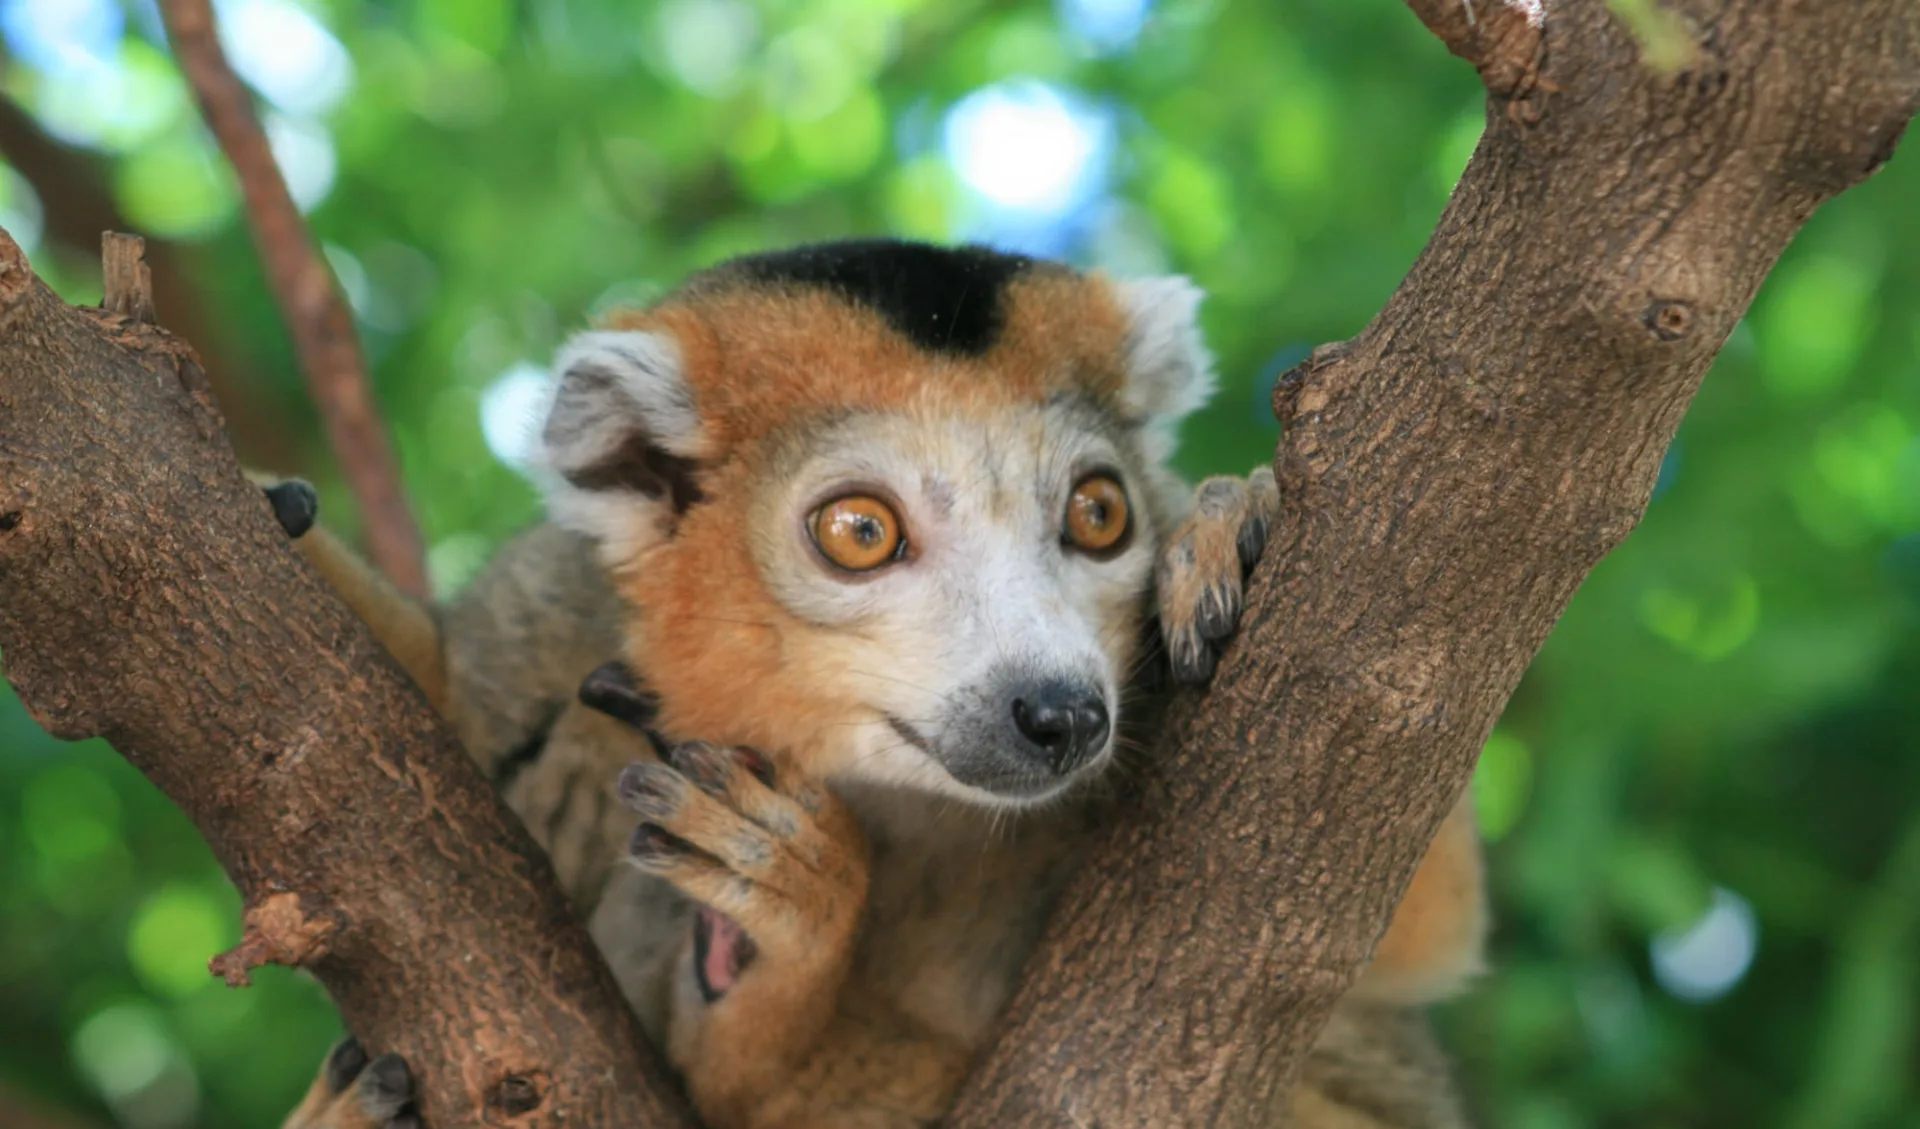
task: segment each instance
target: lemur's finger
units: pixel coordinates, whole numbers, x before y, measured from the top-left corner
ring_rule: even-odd
[[[380,1125],[402,1114],[414,1099],[414,1084],[404,1060],[396,1054],[385,1054],[370,1062],[353,1087],[353,1096],[362,1113],[372,1125]]]
[[[317,493],[309,483],[299,479],[289,479],[262,487],[278,523],[290,538],[298,539],[309,531],[317,518],[318,504]]]
[[[1162,637],[1166,647],[1172,674],[1177,682],[1202,683],[1211,677],[1215,663],[1213,648],[1202,635],[1197,624],[1197,599],[1195,593],[1199,586],[1196,549],[1190,540],[1176,540],[1163,548],[1156,569],[1156,587],[1159,599],[1159,617]]]
[[[774,834],[691,781],[681,770],[668,765],[634,764],[623,770],[618,782],[618,793],[623,803],[647,821],[718,861],[731,871],[757,884],[780,889],[781,844]],[[676,760],[686,763],[682,745],[675,750]]]
[[[776,788],[773,766],[758,753],[747,748],[718,746],[707,742],[687,742],[675,747],[670,754],[670,763],[695,785],[770,834],[805,867],[816,871],[828,862],[834,844],[800,801]]]
[[[334,1047],[308,1093],[285,1124],[284,1129],[418,1129],[419,1123],[414,1106],[414,1083],[401,1056],[389,1054],[370,1060],[361,1044],[351,1036]]]
[[[642,686],[630,667],[618,660],[612,660],[596,668],[584,678],[578,690],[578,698],[585,705],[631,726],[644,730],[651,726],[658,713],[659,703],[657,696]]]
[[[802,935],[800,920],[791,902],[785,897],[741,875],[717,859],[656,824],[644,821],[636,828],[630,841],[628,856],[633,865],[670,883],[683,895],[730,918],[758,941],[770,940],[777,946],[790,944]]]
[[[1250,572],[1261,556],[1269,538],[1272,526],[1279,516],[1280,496],[1271,465],[1263,465],[1252,472],[1247,478],[1248,498],[1248,509],[1239,534],[1237,545],[1244,569]]]
[[[333,1048],[323,1066],[322,1079],[329,1094],[338,1094],[345,1090],[364,1070],[369,1060],[367,1053],[357,1038],[348,1036]]]
[[[1203,681],[1211,675],[1216,654],[1214,644],[1230,635],[1237,625],[1242,605],[1243,553],[1242,534],[1250,508],[1248,480],[1225,476],[1206,479],[1197,491],[1193,512],[1176,531],[1161,555],[1156,580],[1161,622],[1175,674],[1183,681]]]

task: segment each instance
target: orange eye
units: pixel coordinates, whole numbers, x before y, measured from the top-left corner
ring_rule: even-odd
[[[1074,547],[1086,552],[1096,554],[1112,551],[1121,545],[1129,529],[1129,507],[1124,489],[1112,476],[1098,474],[1082,480],[1074,489],[1069,499],[1065,523],[1065,539]]]
[[[814,513],[810,523],[812,537],[824,556],[835,565],[853,572],[866,572],[901,558],[906,548],[898,517],[892,508],[877,498],[853,494],[830,502]]]

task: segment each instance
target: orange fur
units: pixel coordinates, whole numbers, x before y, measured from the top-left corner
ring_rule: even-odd
[[[847,410],[893,411],[923,400],[929,390],[943,390],[947,407],[963,412],[1044,400],[1056,393],[1083,393],[1105,403],[1117,394],[1124,376],[1122,317],[1107,287],[1042,271],[1015,281],[1008,288],[1005,326],[995,345],[980,357],[931,356],[889,329],[879,316],[823,291],[731,287],[716,291],[696,289],[648,310],[615,312],[603,322],[608,329],[666,332],[679,343],[685,372],[716,455],[723,457],[800,420]]]

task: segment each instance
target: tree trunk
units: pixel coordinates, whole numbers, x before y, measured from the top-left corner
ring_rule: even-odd
[[[34,718],[61,739],[103,736],[191,817],[247,901],[243,943],[214,964],[233,983],[265,960],[309,968],[326,986],[348,1026],[375,1049],[403,1053],[422,1082],[424,1113],[441,1126],[678,1128],[689,1123],[607,970],[555,884],[550,867],[404,673],[299,557],[234,459],[196,358],[176,340],[127,316],[67,308],[34,275],[12,239],[0,233],[0,590],[0,636],[8,676]],[[140,309],[140,303],[109,293],[109,309]],[[138,277],[120,262],[107,279]]]
[[[1816,206],[1884,164],[1920,96],[1920,5],[1911,0],[1689,0],[1669,5],[1698,46],[1685,71],[1662,75],[1641,64],[1634,39],[1598,0],[1538,4],[1412,0],[1417,14],[1480,72],[1491,90],[1487,130],[1429,245],[1385,310],[1352,342],[1320,350],[1275,391],[1284,436],[1275,461],[1286,509],[1248,594],[1251,613],[1205,699],[1178,702],[1162,735],[1143,797],[1065,894],[990,1052],[973,1075],[949,1124],[964,1129],[1012,1126],[1267,1126],[1331,1009],[1371,950],[1515,685],[1587,571],[1636,525],[1688,401],[1774,261]]]

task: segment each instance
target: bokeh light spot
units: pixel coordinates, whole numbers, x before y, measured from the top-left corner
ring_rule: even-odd
[[[1061,90],[1043,83],[1018,81],[976,90],[952,108],[945,122],[945,149],[964,185],[998,208],[1051,217],[1063,216],[1096,192],[1104,179],[1104,162],[1111,144],[1111,126],[1106,116],[1084,105]]]
[[[1869,338],[1876,318],[1875,291],[1879,281],[1879,269],[1860,258],[1827,253],[1781,264],[1768,285],[1756,325],[1761,373],[1768,386],[1778,395],[1796,397],[1815,395],[1836,387],[1851,372]]]
[[[328,131],[316,121],[270,113],[263,124],[271,150],[287,184],[289,192],[302,212],[310,211],[326,198],[333,185],[337,167],[334,147]]]
[[[1745,977],[1757,952],[1759,933],[1758,919],[1751,905],[1735,892],[1716,885],[1708,909],[1688,927],[1658,934],[1650,941],[1649,952],[1654,977],[1664,990],[1678,999],[1695,1003],[1707,1002],[1727,994]]]
[[[1734,653],[1752,638],[1760,624],[1761,600],[1757,581],[1750,575],[1740,573],[1729,580],[1724,597],[1711,602],[1666,586],[1651,586],[1641,593],[1639,612],[1641,623],[1652,633],[1687,654],[1703,661],[1718,661]]]
[[[8,49],[16,59],[50,75],[78,73],[89,76],[110,61],[122,36],[124,23],[122,9],[112,0],[10,0],[0,4],[0,31],[4,32]]]
[[[552,393],[550,380],[544,369],[522,361],[507,369],[482,394],[479,411],[482,433],[489,450],[505,464],[520,469],[529,466],[535,453],[540,418]]]
[[[227,911],[207,892],[195,886],[177,884],[164,887],[142,903],[128,932],[128,956],[136,972],[152,990],[163,996],[182,997],[215,983],[206,962],[238,936],[230,926]]]
[[[158,1011],[147,1004],[128,1002],[107,1007],[90,1016],[73,1035],[72,1052],[82,1070],[107,1098],[121,1098],[131,1095],[155,1082],[168,1066],[175,1052]]]
[[[1153,6],[1152,0],[1058,0],[1057,9],[1062,22],[1071,34],[1099,52],[1115,52],[1132,45],[1144,29]]]
[[[120,201],[133,228],[150,234],[187,239],[205,234],[224,222],[238,204],[238,190],[231,171],[203,134],[184,132],[130,154],[119,166],[116,186]]]
[[[665,63],[672,75],[689,88],[707,96],[718,96],[732,89],[757,45],[759,21],[753,8],[736,0],[669,0],[657,9],[654,22]]]
[[[331,110],[352,87],[353,64],[343,45],[314,16],[290,0],[223,0],[215,6],[220,16],[220,37],[236,72],[278,108],[289,114],[316,115]]]
[[[1483,747],[1472,781],[1472,792],[1476,818],[1482,838],[1488,842],[1497,842],[1511,832],[1524,812],[1531,793],[1533,777],[1533,756],[1526,744],[1509,732],[1496,729]]]

